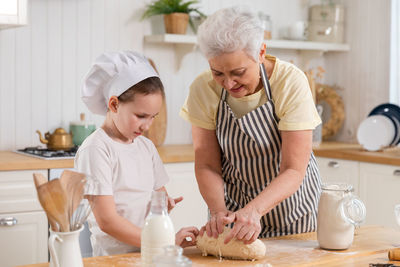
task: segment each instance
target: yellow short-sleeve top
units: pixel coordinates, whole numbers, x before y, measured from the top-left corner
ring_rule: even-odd
[[[283,131],[304,130],[314,129],[321,121],[315,106],[307,78],[302,71],[292,64],[278,59],[267,54],[266,59],[275,61],[275,65],[271,77],[269,78],[276,114],[279,119],[278,129]],[[211,71],[207,70],[198,76],[191,85],[189,94],[185,102],[180,111],[180,116],[194,125],[205,129],[216,130],[216,118],[221,95],[223,88],[213,80]],[[241,98],[237,98],[227,95],[227,102],[237,119],[267,102],[267,97],[264,88],[255,93]]]

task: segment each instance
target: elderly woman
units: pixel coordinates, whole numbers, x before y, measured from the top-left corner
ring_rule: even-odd
[[[210,210],[210,220],[202,230],[210,236],[217,237],[228,223],[234,226],[225,240],[226,244],[234,237],[246,243],[251,243],[259,237],[279,236],[312,231],[316,230],[316,216],[320,190],[320,178],[315,158],[312,152],[312,131],[321,121],[315,107],[307,79],[303,72],[293,65],[266,54],[266,47],[263,41],[263,28],[256,14],[250,10],[242,7],[233,7],[220,10],[208,17],[198,30],[198,41],[200,49],[207,59],[211,69],[199,75],[191,85],[189,95],[179,114],[191,123],[195,156],[195,172],[200,191]]]

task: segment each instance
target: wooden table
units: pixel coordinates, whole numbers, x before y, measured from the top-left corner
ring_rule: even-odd
[[[362,266],[368,266],[369,263],[393,263],[400,266],[400,262],[388,262],[387,250],[400,246],[400,231],[378,226],[365,226],[356,230],[354,241],[350,249],[342,251],[329,251],[320,249],[316,240],[316,233],[309,233],[277,238],[263,239],[267,249],[267,254],[265,259],[253,262],[249,261],[220,260],[211,256],[203,257],[198,249],[194,248],[186,248],[184,254],[192,260],[194,267],[207,266],[251,266],[260,267],[264,266],[268,263],[274,266]],[[103,267],[114,266],[118,267],[133,266],[140,266],[140,253],[127,254],[101,257],[84,258],[84,267]],[[24,267],[47,267],[48,263],[43,264],[27,265]]]

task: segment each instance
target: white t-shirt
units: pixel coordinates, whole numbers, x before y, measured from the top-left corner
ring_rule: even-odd
[[[158,153],[153,143],[147,138],[140,136],[135,139],[133,143],[129,144],[124,144],[114,141],[107,135],[103,129],[99,128],[86,139],[77,152],[75,159],[75,168],[79,171],[88,175],[92,179],[98,181],[98,189],[95,195],[111,195],[114,197],[117,213],[139,227],[143,227],[147,211],[147,206],[151,198],[152,191],[159,189],[165,185],[169,179]],[[111,255],[131,252],[140,250],[138,248],[121,242],[101,231],[92,213],[88,219],[89,228],[92,234],[91,239],[93,250],[93,256]]]

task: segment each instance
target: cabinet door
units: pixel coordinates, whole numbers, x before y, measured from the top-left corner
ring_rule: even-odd
[[[26,170],[24,171],[0,171],[0,214],[5,213],[25,212],[30,211],[42,211],[42,208],[38,200],[37,193],[34,183],[33,178],[33,173],[40,173],[47,178],[48,174],[48,170]]]
[[[320,172],[322,182],[336,183],[345,183],[353,185],[355,191],[355,195],[359,193],[359,162],[355,161],[344,160],[338,159],[329,158],[317,157],[317,161]]]
[[[0,259],[2,267],[9,267],[19,265],[33,264],[43,262],[48,262],[48,247],[47,243],[48,233],[48,227],[45,212],[40,211],[38,212],[14,213],[0,214]]]
[[[166,169],[170,178],[169,182],[166,186],[169,195],[175,198],[179,196],[183,196],[183,201],[177,204],[177,206],[172,210],[170,215],[175,227],[175,231],[177,231],[183,227],[191,226],[202,227],[207,221],[208,213],[207,206],[200,193],[198,187],[194,172],[194,165],[193,161],[188,163],[177,163],[165,164]]]
[[[367,213],[366,224],[375,224],[387,226],[399,229],[400,227],[396,223],[394,215],[394,205],[400,203],[400,167],[379,164],[365,163],[360,163],[360,189],[361,193],[360,196],[366,205]]]

